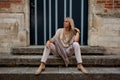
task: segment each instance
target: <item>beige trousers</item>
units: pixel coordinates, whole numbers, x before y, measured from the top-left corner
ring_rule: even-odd
[[[74,42],[70,47],[66,48],[66,52],[68,53],[66,53],[68,56],[69,57],[73,55],[75,52],[75,58],[76,56],[77,63],[82,63],[82,59],[81,54],[80,46],[78,42]],[[41,59],[41,63],[42,62],[46,63],[48,57],[50,53],[50,52],[54,54],[55,56],[59,56],[60,55],[56,53],[56,49],[54,44],[52,43],[50,43],[50,48],[45,48],[47,47],[44,48],[43,55]]]

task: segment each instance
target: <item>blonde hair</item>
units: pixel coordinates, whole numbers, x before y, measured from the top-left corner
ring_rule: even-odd
[[[64,18],[67,19],[68,23],[69,21],[70,27],[70,35],[68,37],[68,41],[66,42],[70,42],[70,41],[74,35],[75,33],[74,27],[75,29],[75,27],[73,19],[69,17]],[[63,43],[65,47],[66,43],[65,41],[64,43],[65,37],[64,31],[63,30],[60,36],[60,38],[62,42],[62,45]]]
[[[68,20],[70,24],[70,28],[73,30],[74,30],[75,26],[73,19],[69,17],[64,18]]]

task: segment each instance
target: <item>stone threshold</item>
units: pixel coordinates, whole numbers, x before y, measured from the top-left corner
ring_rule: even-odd
[[[39,67],[0,67],[0,78],[3,80],[120,80],[120,67],[115,67],[117,68],[113,67],[112,68],[106,67],[107,68],[101,67],[86,67],[86,69],[87,69],[89,73],[85,75],[86,74],[84,74],[80,71],[75,68],[77,67],[54,67],[52,68],[46,67],[46,70],[39,75],[37,76],[34,75],[35,70]]]
[[[4,54],[0,54],[0,66],[35,66],[40,64],[40,60],[42,56],[43,55],[18,55]],[[120,66],[120,56],[116,55],[82,55],[83,63],[84,65],[89,66]],[[59,57],[56,57],[52,55],[51,54],[48,58],[46,65],[49,66],[55,66],[64,65],[64,64],[63,60]],[[74,56],[70,58],[69,57],[70,62],[69,66],[70,65],[76,66],[77,63],[76,62],[75,56]]]
[[[113,47],[109,47],[95,46],[80,46],[81,50],[82,55],[83,54],[90,55],[94,55],[97,54],[95,55],[109,54],[120,54],[120,48]],[[11,53],[13,54],[22,55],[20,54],[25,55],[37,55],[35,54],[41,55],[43,53],[44,47],[45,46],[30,46],[26,47],[14,47],[11,49]]]

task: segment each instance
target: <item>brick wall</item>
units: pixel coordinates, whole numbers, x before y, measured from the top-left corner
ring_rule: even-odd
[[[101,4],[104,5],[104,8],[120,8],[120,0],[97,0],[96,2],[97,4]]]
[[[0,8],[10,8],[12,2],[13,3],[19,3],[23,0],[0,0]]]

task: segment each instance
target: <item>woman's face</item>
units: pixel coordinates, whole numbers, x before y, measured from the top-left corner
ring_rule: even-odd
[[[66,20],[65,18],[64,23],[64,28],[70,28],[70,23],[67,18]]]

